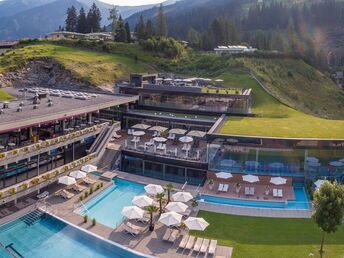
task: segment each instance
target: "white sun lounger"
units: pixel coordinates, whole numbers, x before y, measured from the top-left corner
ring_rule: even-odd
[[[140,234],[140,230],[132,228],[125,224],[124,225],[124,232],[127,233],[131,234],[133,236],[138,236],[136,235]]]
[[[194,236],[190,236],[187,243],[185,247],[185,249],[189,250],[192,249],[193,246],[195,241],[195,237]]]
[[[206,253],[209,246],[209,244],[210,240],[208,239],[204,239],[202,245],[200,249],[200,253]]]
[[[250,187],[249,194],[252,196],[256,195],[255,194],[255,188],[254,187]]]
[[[283,190],[282,189],[278,189],[278,197],[282,198],[283,196]]]
[[[223,191],[224,185],[220,183],[218,187],[218,191],[221,192]]]
[[[245,187],[245,191],[244,191],[246,196],[250,195],[250,191],[249,187]]]
[[[179,230],[175,229],[176,230],[172,230],[172,232],[168,240],[170,242],[175,242],[177,239],[179,235]]]
[[[217,240],[211,240],[208,252],[208,254],[213,255],[215,254],[217,246]]]
[[[172,230],[169,228],[167,228],[165,233],[162,239],[165,241],[168,241],[172,233]]]
[[[204,239],[202,238],[197,238],[197,239],[193,248],[193,251],[198,252],[200,251],[202,244]]]
[[[187,234],[185,235],[184,236],[181,241],[179,245],[179,248],[184,249],[187,243],[188,243],[189,235]]]
[[[229,186],[228,184],[224,184],[222,192],[223,191],[224,192],[228,192]]]
[[[47,197],[48,195],[49,197],[49,192],[47,191],[46,191],[42,192],[42,193],[37,195],[36,197],[39,199],[42,199]]]
[[[278,197],[278,190],[274,188],[273,191],[273,197]]]

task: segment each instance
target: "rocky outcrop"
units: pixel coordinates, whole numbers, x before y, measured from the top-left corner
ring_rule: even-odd
[[[62,65],[51,59],[48,59],[36,59],[28,62],[25,68],[15,70],[4,74],[0,74],[0,87],[44,87],[64,89],[77,90],[85,90],[100,91],[102,90],[86,82],[81,81],[75,78],[70,71],[64,69]]]

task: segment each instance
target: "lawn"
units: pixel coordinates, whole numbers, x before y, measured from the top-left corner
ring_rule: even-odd
[[[5,90],[1,89],[0,90],[0,101],[3,101],[12,100],[14,97],[7,93]]]
[[[319,257],[318,252],[321,236],[321,232],[316,225],[311,219],[290,219],[268,218],[249,217],[219,214],[210,212],[200,211],[198,216],[203,218],[211,224],[204,232],[192,232],[193,235],[214,239],[217,239],[220,245],[229,246],[233,247],[233,258],[302,258],[309,257],[309,253],[313,253],[315,257]],[[338,231],[334,234],[327,235],[325,239],[325,251],[324,258],[342,258],[344,253],[344,226],[341,226]]]
[[[68,70],[70,70],[75,77],[82,80],[98,86],[113,86],[116,80],[127,79],[130,73],[137,72],[143,72],[151,70],[141,63],[136,62],[133,58],[118,54],[110,54],[93,51],[84,50],[46,43],[38,43],[18,48],[8,52],[0,58],[0,73],[19,67],[23,67],[28,61],[34,58],[51,58],[55,60]]]
[[[228,72],[219,77],[225,81],[224,85],[230,88],[234,87],[239,88],[239,87],[252,88],[253,92],[253,111],[258,117],[230,117],[219,132],[225,134],[260,136],[286,137],[297,138],[344,138],[344,120],[330,120],[317,117],[298,111],[283,104],[278,100],[265,92],[255,80],[248,75],[243,73],[232,73]]]

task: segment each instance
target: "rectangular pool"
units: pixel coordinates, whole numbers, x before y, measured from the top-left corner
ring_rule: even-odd
[[[95,218],[99,223],[103,224],[112,228],[116,228],[123,221],[123,217],[121,214],[122,209],[126,206],[132,205],[132,200],[135,196],[144,194],[144,185],[138,183],[116,178],[114,181],[114,185],[105,190],[97,196],[85,204],[80,211],[81,215],[87,214],[89,218]]]
[[[299,210],[309,210],[310,206],[308,198],[304,188],[305,187],[295,186],[293,188],[294,190],[295,200],[289,200],[285,202],[281,201],[262,201],[246,199],[238,199],[207,195],[202,195],[198,197],[199,201],[224,205],[237,206],[245,207],[260,208],[280,209]]]
[[[0,242],[5,246],[12,244],[12,247],[25,258],[80,258],[106,258],[110,257],[117,258],[133,258],[146,257],[135,253],[131,252],[123,247],[102,240],[93,235],[87,233],[49,215],[45,214],[33,224],[29,225],[21,219],[16,220],[0,227]],[[0,258],[14,257],[7,253],[0,247]],[[20,256],[11,251],[16,257]]]

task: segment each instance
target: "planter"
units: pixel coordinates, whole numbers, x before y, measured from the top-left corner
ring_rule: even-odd
[[[154,231],[154,225],[150,225],[149,227],[149,231],[152,232]]]

